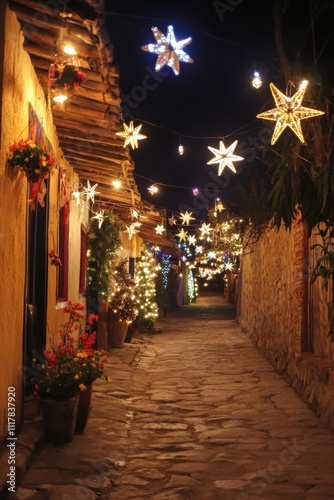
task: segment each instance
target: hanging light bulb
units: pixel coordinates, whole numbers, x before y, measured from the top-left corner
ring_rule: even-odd
[[[118,174],[117,178],[112,181],[112,185],[117,189],[120,189],[121,185],[120,174]]]
[[[254,77],[252,81],[252,86],[257,89],[261,87],[262,85],[262,80],[259,72],[255,70],[253,76],[254,74]]]
[[[184,153],[184,148],[182,144],[180,142],[180,144],[178,148],[178,152],[180,156],[181,154],[181,157]]]
[[[66,101],[67,100],[67,96],[64,92],[64,90],[59,89],[59,90],[54,92],[53,99],[54,101],[58,103],[62,103]]]
[[[72,56],[77,55],[77,53],[75,49],[71,45],[67,44],[66,44],[63,49],[63,51],[67,54]]]
[[[199,194],[200,192],[198,188],[196,187],[192,189],[192,192],[194,196],[200,195]]]
[[[157,185],[154,184],[152,185],[148,188],[149,193],[152,195],[156,194],[158,192],[158,188]]]

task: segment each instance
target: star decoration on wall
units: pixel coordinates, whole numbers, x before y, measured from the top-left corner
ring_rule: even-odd
[[[156,41],[156,43],[142,46],[141,49],[158,55],[158,58],[156,62],[155,69],[158,73],[166,64],[173,69],[175,75],[178,75],[180,71],[180,62],[192,63],[193,59],[189,55],[184,52],[183,48],[189,44],[193,39],[189,37],[181,41],[176,41],[173,26],[168,26],[167,31],[167,37],[156,27],[151,28],[153,34]]]
[[[211,228],[210,224],[203,223],[201,227],[199,228],[202,236],[204,236],[209,235],[212,230],[213,232],[213,228]]]
[[[168,220],[169,224],[171,225],[175,225],[177,222],[176,218],[175,218],[173,214]]]
[[[137,228],[141,226],[141,223],[137,222],[134,222],[136,223],[132,223],[130,226],[126,226],[126,232],[128,232],[128,234],[129,240],[131,240],[133,235],[137,233]]]
[[[179,237],[179,241],[186,241],[188,237],[188,233],[186,230],[185,232],[183,228],[175,235]]]
[[[203,246],[199,246],[201,245],[195,247],[195,253],[197,254],[201,254],[203,251]]]
[[[146,139],[148,137],[139,133],[141,129],[142,125],[143,124],[141,124],[135,128],[134,129],[133,121],[131,121],[128,127],[125,122],[124,124],[123,122],[124,131],[120,132],[116,132],[116,135],[125,139],[124,144],[124,149],[127,145],[131,144],[132,149],[138,148],[138,140]]]
[[[97,183],[94,185],[92,187],[89,180],[87,180],[87,186],[85,187],[83,187],[84,192],[86,196],[87,201],[91,199],[94,204],[94,198],[96,194],[100,194],[100,192],[97,192],[96,189],[98,185]]]
[[[206,163],[209,165],[216,163],[219,163],[218,175],[221,175],[225,167],[227,167],[236,174],[236,170],[233,163],[235,161],[240,161],[244,159],[243,157],[234,154],[234,150],[236,147],[238,142],[236,139],[229,147],[225,148],[224,142],[220,140],[220,146],[219,150],[212,147],[208,146],[208,149],[215,155],[213,159]]]
[[[180,213],[180,219],[182,219],[182,224],[187,225],[191,224],[190,223],[190,220],[195,220],[194,216],[193,218],[192,216],[192,212],[189,213],[187,210],[185,213]]]
[[[155,228],[155,230],[156,234],[161,235],[163,235],[163,233],[165,230],[164,226],[162,225],[157,225]]]
[[[195,245],[196,243],[196,239],[195,235],[192,235],[188,237],[188,243],[189,247],[191,245]]]
[[[297,136],[302,143],[305,142],[301,127],[301,120],[307,119],[313,117],[323,115],[323,111],[318,110],[301,106],[308,83],[307,81],[303,81],[295,94],[291,98],[285,95],[270,82],[270,88],[277,107],[256,115],[257,118],[276,121],[275,127],[271,141],[272,146],[277,140],[285,129],[288,126]]]
[[[139,212],[134,208],[133,208],[130,210],[130,214],[133,219],[139,219]]]
[[[225,269],[230,270],[234,269],[233,268],[233,264],[232,262],[228,262],[227,264],[226,262]]]
[[[93,219],[97,219],[98,221],[98,228],[101,228],[102,225],[104,220],[104,215],[103,211],[100,211],[96,213],[92,218]]]

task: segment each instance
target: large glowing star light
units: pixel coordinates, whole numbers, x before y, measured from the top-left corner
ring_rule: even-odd
[[[176,232],[176,236],[180,237],[179,238],[180,243],[182,241],[186,241],[188,237],[188,233],[186,230],[185,232],[183,228],[177,233]]]
[[[276,125],[274,131],[271,141],[272,146],[275,143],[286,127],[290,127],[302,143],[305,143],[300,121],[309,118],[322,115],[325,112],[314,109],[301,106],[308,83],[307,81],[303,81],[295,94],[291,97],[286,96],[271,83],[270,84],[270,88],[277,107],[257,115],[257,118],[276,121]]]
[[[142,50],[157,54],[158,58],[156,62],[155,69],[158,73],[166,64],[173,69],[175,75],[178,75],[180,70],[180,62],[192,63],[193,59],[189,55],[184,52],[183,48],[192,41],[191,36],[181,41],[176,41],[173,26],[168,26],[167,31],[167,37],[156,27],[151,27],[156,43],[154,44],[149,44],[141,47]]]
[[[221,175],[225,167],[230,168],[236,174],[236,170],[233,164],[234,161],[240,161],[244,159],[243,157],[234,154],[234,150],[236,147],[238,142],[236,139],[229,147],[225,148],[223,141],[220,141],[220,148],[219,150],[209,146],[208,145],[208,149],[216,156],[207,163],[209,165],[216,163],[220,164],[218,170],[218,175]]]
[[[124,144],[124,149],[127,145],[131,144],[132,149],[138,148],[138,140],[144,139],[148,138],[146,136],[139,133],[142,126],[142,124],[141,124],[135,128],[134,129],[133,121],[131,121],[128,127],[125,123],[123,123],[124,131],[120,132],[116,132],[116,135],[125,139]]]
[[[189,213],[187,210],[185,213],[180,213],[180,217],[182,220],[182,224],[188,225],[190,224],[190,220],[195,220],[194,216],[193,218],[192,216],[192,212]]]

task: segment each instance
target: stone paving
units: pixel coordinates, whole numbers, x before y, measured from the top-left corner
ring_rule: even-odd
[[[306,500],[334,499],[334,434],[325,427],[259,352],[233,318],[233,311],[221,296],[200,297],[197,302],[159,319],[162,333],[140,335],[120,349],[112,349],[108,366],[112,380],[111,385],[99,380],[95,382],[91,414],[84,434],[75,436],[72,442],[62,447],[46,446],[33,462],[16,494],[9,498],[36,500],[48,499],[53,500],[99,499],[108,500],[246,500],[250,499],[271,500],[281,499]]]

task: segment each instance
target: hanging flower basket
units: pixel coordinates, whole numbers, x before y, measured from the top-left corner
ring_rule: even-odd
[[[25,175],[30,183],[30,192],[29,201],[30,203],[34,202],[37,197],[42,206],[46,190],[44,181],[55,168],[56,166],[56,161],[53,153],[39,147],[31,140],[21,140],[11,145],[8,160],[8,164],[13,170],[17,168]]]
[[[79,88],[85,80],[85,76],[83,72],[79,70],[78,66],[72,62],[64,62],[60,60],[52,64],[50,68],[49,79],[50,88],[51,92],[55,95],[59,94],[59,92],[65,96],[75,90]]]

